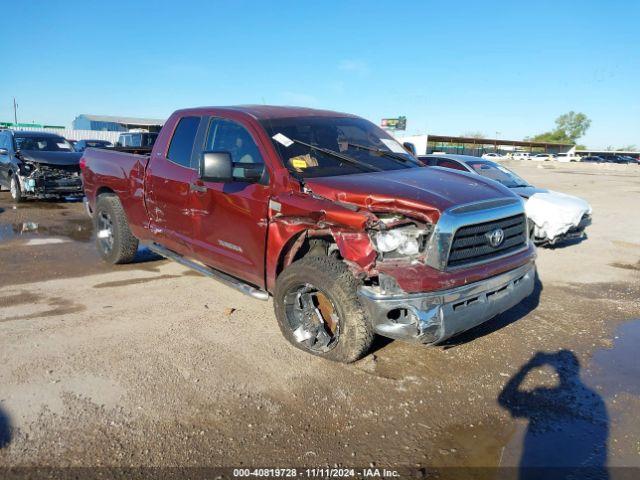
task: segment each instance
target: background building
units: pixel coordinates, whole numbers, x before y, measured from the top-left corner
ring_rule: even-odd
[[[534,153],[564,153],[570,151],[574,146],[570,144],[513,140],[495,139],[454,136],[432,135],[414,135],[412,136],[396,136],[400,142],[413,142],[418,155],[440,152],[478,156],[488,152],[504,153],[520,151]]]
[[[122,117],[98,115],[81,114],[73,120],[73,130],[80,130],[107,131],[123,132],[133,129],[143,129],[152,132],[158,132],[165,121],[160,119],[151,119],[128,117]]]

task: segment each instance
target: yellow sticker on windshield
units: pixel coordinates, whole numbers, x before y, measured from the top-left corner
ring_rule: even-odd
[[[290,159],[290,162],[291,166],[297,170],[307,169],[308,165],[306,159],[305,159],[301,157],[295,157]]]
[[[317,167],[318,163],[317,159],[308,154],[300,155],[290,158],[288,162],[295,170],[300,171],[310,167]]]

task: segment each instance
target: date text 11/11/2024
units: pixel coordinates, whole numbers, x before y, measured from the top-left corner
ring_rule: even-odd
[[[373,467],[360,469],[350,468],[307,468],[303,469],[287,468],[271,468],[239,469],[233,469],[233,478],[252,477],[314,478],[396,478],[400,476],[399,471]]]

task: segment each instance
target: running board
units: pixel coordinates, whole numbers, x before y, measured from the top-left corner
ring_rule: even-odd
[[[231,276],[219,271],[184,257],[183,256],[155,243],[145,244],[151,251],[157,254],[194,270],[205,276],[215,279],[226,285],[239,291],[256,299],[267,301],[269,297],[268,293]]]

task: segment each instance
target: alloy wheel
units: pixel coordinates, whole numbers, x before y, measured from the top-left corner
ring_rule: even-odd
[[[329,351],[337,345],[340,334],[340,322],[336,307],[326,294],[307,282],[294,288],[285,296],[285,313],[288,324],[296,341],[305,345],[307,349],[315,352],[322,353]]]
[[[97,224],[97,236],[99,245],[103,252],[107,254],[112,251],[114,242],[113,229],[113,222],[111,217],[108,212],[101,211],[98,213]]]

